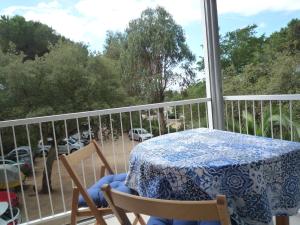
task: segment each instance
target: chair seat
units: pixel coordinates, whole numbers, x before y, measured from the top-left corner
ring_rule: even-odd
[[[119,174],[109,175],[103,177],[99,180],[87,190],[88,193],[91,198],[94,202],[97,207],[107,207],[108,205],[107,201],[105,199],[103,194],[101,190],[101,188],[104,184],[108,184],[113,188],[119,191],[131,194],[134,194],[132,190],[126,186],[125,185],[125,181],[127,174],[128,173],[123,173]],[[79,197],[78,206],[81,207],[87,207],[87,205],[85,201],[81,195]]]
[[[175,220],[165,219],[157,217],[151,216],[147,223],[147,225],[220,225],[220,222],[216,221],[189,221]]]

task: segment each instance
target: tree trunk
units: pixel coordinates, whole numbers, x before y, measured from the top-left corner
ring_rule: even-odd
[[[50,188],[50,192],[52,192],[51,178],[52,172],[52,168],[53,164],[56,159],[56,154],[54,145],[51,145],[51,148],[49,150],[46,162],[46,167],[44,168],[42,180],[42,190],[41,188],[40,193],[45,194],[49,193],[49,191]],[[49,189],[48,188],[47,180],[47,176],[48,176],[49,181]],[[46,170],[48,175],[46,176]],[[47,170],[46,169],[47,167]]]

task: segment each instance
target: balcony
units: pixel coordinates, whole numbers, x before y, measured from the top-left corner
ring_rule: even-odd
[[[211,101],[210,97],[195,99],[127,107],[66,114],[16,120],[0,122],[1,133],[0,137],[1,155],[4,155],[9,141],[17,148],[21,145],[25,145],[36,151],[38,141],[43,140],[41,144],[43,149],[46,145],[47,135],[53,133],[55,144],[55,159],[52,169],[51,179],[47,178],[44,182],[44,193],[41,192],[43,171],[47,169],[47,155],[39,153],[35,158],[30,151],[32,173],[23,182],[20,175],[17,179],[20,185],[17,192],[19,199],[23,224],[38,224],[44,222],[51,224],[65,223],[69,222],[72,183],[58,159],[59,153],[59,139],[69,138],[76,133],[81,140],[84,131],[82,123],[89,133],[88,138],[94,136],[102,147],[104,153],[116,172],[127,172],[128,164],[128,157],[132,148],[140,142],[128,139],[128,130],[135,128],[144,128],[156,136],[174,132],[202,127],[212,127],[209,123],[210,114],[207,109]],[[281,139],[299,141],[298,127],[293,121],[298,116],[300,95],[268,95],[246,96],[224,96],[225,126],[226,130],[242,133],[265,136]],[[89,162],[82,163],[80,173],[86,188],[95,182],[100,170],[92,156]],[[165,130],[161,126],[159,111],[163,111],[165,120]],[[9,187],[9,176],[8,171],[5,175],[5,185],[7,190],[12,191],[13,189]],[[292,220],[299,221],[299,216],[295,216]],[[71,150],[67,144],[67,150],[70,154]],[[17,170],[21,171],[20,165]]]
[[[68,224],[70,220],[70,210],[73,184],[65,170],[58,159],[60,154],[69,154],[79,149],[93,139],[97,140],[102,149],[104,154],[116,173],[127,172],[129,155],[133,147],[143,140],[138,138],[135,141],[129,133],[132,129],[144,129],[154,136],[203,127],[218,129],[224,129],[228,131],[299,142],[300,138],[300,127],[297,123],[300,111],[300,94],[223,96],[221,89],[221,78],[218,45],[218,28],[216,7],[212,1],[201,1],[203,5],[205,44],[204,49],[206,84],[206,98],[200,98],[133,106],[64,114],[5,121],[0,121],[0,159],[4,161],[4,157],[10,153],[16,162],[15,173],[3,164],[2,169],[3,173],[1,189],[17,193],[17,197],[8,195],[9,210],[12,215],[14,202],[18,201],[18,207],[20,211],[21,223],[31,225],[44,223],[49,224]],[[87,161],[81,163],[79,172],[85,187],[88,187],[96,181],[100,174],[99,162],[93,156]],[[290,218],[290,225],[300,224],[300,213]],[[54,142],[55,150],[50,153],[48,142],[51,138]],[[118,224],[115,217],[106,217],[108,224]],[[93,224],[93,218],[86,218],[80,224]],[[16,151],[14,156],[11,150],[21,148],[23,153]],[[6,87],[0,84],[0,90]],[[23,154],[27,154],[25,162]]]

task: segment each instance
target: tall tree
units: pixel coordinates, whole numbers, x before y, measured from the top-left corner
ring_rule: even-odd
[[[121,57],[122,66],[124,79],[131,84],[132,90],[138,89],[140,95],[145,97],[152,102],[160,102],[164,101],[165,93],[166,89],[171,85],[175,83],[192,80],[195,74],[190,70],[195,58],[188,47],[182,27],[175,22],[170,14],[163,7],[159,7],[155,9],[147,9],[143,11],[140,18],[131,21],[126,31],[126,42],[125,49]],[[175,68],[179,68],[183,71],[175,71]]]
[[[25,54],[24,59],[33,59],[37,56],[41,56],[50,50],[48,48],[50,44],[54,45],[61,37],[60,35],[56,34],[54,30],[46,25],[39,22],[30,21],[26,21],[24,17],[20,16],[15,16],[11,18],[6,16],[0,16],[0,46],[3,51],[7,52],[10,46],[10,43],[14,43],[17,53],[23,52]]]
[[[140,18],[131,21],[126,31],[126,41],[125,48],[121,55],[121,59],[123,76],[127,89],[132,95],[136,94],[145,99],[151,102],[163,102],[165,99],[165,92],[170,85],[177,83],[182,84],[190,82],[194,78],[195,74],[192,67],[195,58],[187,45],[184,33],[182,27],[176,23],[170,14],[163,7],[158,7],[154,9],[149,8],[142,12]],[[161,121],[164,122],[163,114],[161,111]]]
[[[264,43],[265,39],[264,35],[258,36],[257,38],[255,29],[257,28],[257,25],[249,25],[247,27],[230,32],[226,33],[221,39],[220,45],[221,49],[221,59],[222,69],[226,69],[232,65],[236,73],[241,72],[244,66],[250,62],[254,62],[257,58],[257,54],[262,53],[262,47]]]
[[[108,31],[106,35],[106,39],[105,41],[103,54],[107,57],[115,60],[119,60],[125,43],[125,38],[126,40],[125,34],[120,32],[116,32]]]

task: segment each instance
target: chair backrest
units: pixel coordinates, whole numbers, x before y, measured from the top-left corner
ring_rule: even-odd
[[[102,162],[104,166],[103,167],[107,170],[109,174],[114,174],[114,173],[111,167],[106,159],[100,149],[100,147],[97,142],[94,140],[93,141],[83,148],[82,148],[71,154],[67,155],[62,155],[61,154],[60,159],[67,171],[74,183],[78,189],[78,190],[83,197],[87,204],[92,210],[96,210],[96,206],[90,197],[85,189],[83,183],[82,185],[81,180],[75,170],[75,166],[76,166],[83,160],[87,158],[91,157],[92,154],[97,153],[98,156]]]
[[[113,189],[108,185],[103,185],[102,190],[106,199],[119,221],[123,225],[129,225],[131,224],[125,212],[133,212],[138,214],[142,214],[159,217],[167,219],[186,220],[193,220],[197,221],[204,220],[215,220],[220,221],[220,225],[230,225],[230,218],[228,212],[226,197],[223,195],[218,195],[216,200],[195,201],[188,201],[166,200],[147,198],[124,193],[117,191]]]

